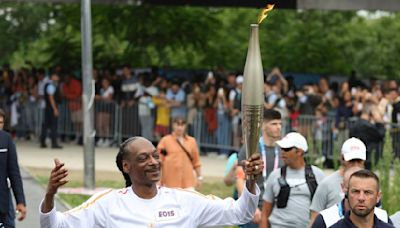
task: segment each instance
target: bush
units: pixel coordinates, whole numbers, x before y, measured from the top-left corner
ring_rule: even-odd
[[[400,209],[400,180],[398,177],[400,174],[400,161],[397,159],[393,159],[393,150],[391,137],[388,132],[385,138],[385,142],[383,152],[383,158],[379,161],[377,165],[373,170],[376,172],[380,179],[381,188],[382,196],[382,208],[386,210],[389,214],[393,214]]]

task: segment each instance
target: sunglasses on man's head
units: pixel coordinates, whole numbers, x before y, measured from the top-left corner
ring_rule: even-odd
[[[281,148],[281,150],[285,152],[289,152],[295,148],[296,147],[290,147],[288,148]]]

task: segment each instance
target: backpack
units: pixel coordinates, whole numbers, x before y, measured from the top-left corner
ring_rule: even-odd
[[[286,181],[286,176],[287,166],[283,166],[281,169],[281,176],[278,180],[278,182],[281,188],[277,198],[277,207],[280,208],[284,208],[287,206],[287,202],[290,194],[290,187]],[[318,186],[314,173],[313,173],[311,165],[307,164],[306,163],[305,170],[305,179],[311,194],[311,202],[313,198],[313,197]]]

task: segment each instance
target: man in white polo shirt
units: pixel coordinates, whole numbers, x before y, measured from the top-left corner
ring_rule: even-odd
[[[364,163],[366,159],[366,146],[360,139],[352,137],[353,138],[348,139],[343,143],[341,151],[341,165],[339,169],[324,179],[319,185],[316,191],[310,207],[311,214],[310,225],[313,224],[314,221],[319,212],[332,206],[341,201],[343,197],[341,194],[341,184],[343,180],[343,176],[347,169],[353,167],[357,167],[364,168]]]

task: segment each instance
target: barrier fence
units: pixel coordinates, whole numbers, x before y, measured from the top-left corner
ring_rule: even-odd
[[[125,139],[135,135],[142,135],[151,140],[156,142],[159,138],[155,137],[154,133],[156,113],[154,108],[149,115],[140,115],[139,106],[136,104],[129,106],[122,106],[112,101],[95,101],[95,118],[96,140],[98,146],[116,146]],[[322,158],[329,159],[338,158],[341,145],[348,138],[349,130],[358,119],[354,118],[344,121],[345,126],[340,126],[337,131],[333,131],[335,124],[335,119],[333,116],[329,117],[322,117],[301,115],[294,119],[284,118],[282,128],[282,134],[292,131],[297,131],[306,137],[308,141],[309,149],[307,156],[314,159]],[[228,154],[239,149],[233,135],[235,130],[229,114],[216,112],[216,125],[211,126],[210,121],[206,120],[205,112],[201,111],[197,111],[193,121],[188,123],[188,133],[195,137],[203,153],[212,151],[224,154]],[[59,107],[58,134],[62,137],[79,139],[82,135],[83,130],[82,117],[84,108],[80,102],[63,102]],[[43,105],[38,102],[16,107],[16,111],[18,111],[17,124],[11,127],[17,133],[17,137],[31,134],[37,137],[40,136],[43,120]],[[385,127],[392,140],[393,150],[400,150],[399,142],[400,137],[397,124],[391,124]],[[383,142],[375,145],[378,156],[382,153]],[[7,106],[3,101],[1,105],[12,115],[14,107]]]

